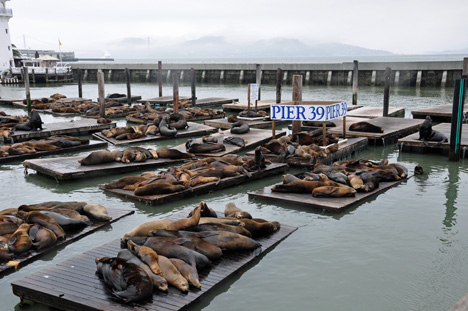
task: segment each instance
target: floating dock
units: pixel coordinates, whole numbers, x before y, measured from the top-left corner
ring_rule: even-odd
[[[141,103],[144,104],[147,102],[151,103],[149,104],[160,105],[168,105],[173,103],[173,96],[162,96],[160,97],[148,98],[137,100],[137,103]],[[179,96],[179,101],[190,99],[189,97],[181,96]]]
[[[263,246],[255,251],[231,252],[225,252],[220,259],[212,263],[211,268],[199,271],[199,279],[202,286],[200,290],[191,287],[187,295],[182,293],[170,285],[168,293],[162,293],[154,291],[152,301],[135,304],[126,304],[120,303],[110,296],[106,287],[96,274],[95,257],[116,257],[120,247],[120,239],[117,239],[60,263],[53,267],[32,274],[20,280],[12,281],[12,287],[13,293],[21,298],[46,305],[55,308],[59,306],[61,310],[106,311],[128,311],[141,310],[168,311],[189,310],[212,292],[222,287],[226,282],[247,271],[250,266],[262,258],[298,228],[281,224],[280,230],[268,236],[256,239]]]
[[[224,118],[225,114],[221,113],[216,115],[200,116],[195,116],[187,119],[188,122],[210,120],[220,118]],[[126,121],[141,124],[147,124],[152,122],[153,121],[148,121],[143,119],[132,117],[131,114],[126,116]],[[210,124],[206,124],[206,121],[204,125],[211,126]]]
[[[21,161],[25,160],[59,154],[71,152],[81,151],[96,148],[102,148],[107,147],[108,143],[99,140],[89,140],[89,144],[85,144],[78,146],[64,148],[60,148],[55,150],[47,151],[38,151],[35,153],[30,153],[19,155],[14,155],[6,157],[0,157],[0,164],[17,161]]]
[[[114,145],[123,145],[137,143],[143,143],[151,141],[167,140],[168,139],[188,137],[201,135],[205,135],[216,132],[217,129],[204,125],[192,122],[188,122],[188,129],[179,130],[175,136],[150,135],[138,139],[126,140],[117,140],[113,138],[108,138],[101,133],[94,133],[93,136],[98,139],[105,141]]]
[[[222,106],[224,111],[227,112],[239,112],[245,110],[247,110],[248,106],[248,102],[237,102],[239,101],[231,103],[223,104]],[[257,110],[264,110],[269,111],[271,105],[276,104],[276,100],[258,100],[257,103]],[[251,102],[250,105],[250,109],[255,112],[255,102]],[[294,102],[288,101],[281,101],[281,105],[291,104]]]
[[[379,182],[379,188],[371,192],[357,192],[354,197],[330,198],[314,197],[310,194],[295,193],[275,192],[271,191],[272,186],[267,187],[253,192],[248,192],[249,198],[258,199],[265,199],[271,201],[284,203],[290,206],[291,204],[298,205],[335,212],[339,212],[349,207],[365,200],[365,199],[373,197],[394,186],[395,186],[402,182],[401,181],[387,182]]]
[[[222,156],[228,154],[236,153],[248,148],[252,148],[263,144],[272,139],[272,134],[271,130],[254,129],[250,129],[248,133],[244,134],[234,134],[230,133],[230,129],[222,132],[209,135],[212,137],[217,137],[219,143],[223,143],[225,147],[227,147],[225,151],[214,153],[192,153],[198,156]],[[231,137],[239,137],[247,140],[247,144],[243,147],[223,142],[223,139],[230,136]],[[181,144],[172,148],[177,149],[183,152],[187,152],[185,144]],[[285,135],[287,133],[283,131],[276,131],[275,137],[277,138]]]
[[[227,118],[222,118],[224,119],[219,119],[205,120],[204,124],[212,127],[217,128],[224,130],[229,129],[231,128],[233,123],[229,122],[228,122]],[[262,117],[261,119],[254,120],[256,119],[250,120],[242,119],[242,121],[244,121],[248,123],[250,128],[256,128],[260,129],[267,128],[271,128],[272,126],[272,121],[270,120],[264,120]],[[275,127],[278,126],[288,124],[292,122],[289,120],[275,120]]]
[[[127,103],[127,96],[123,96],[119,97],[115,97],[111,98],[106,97],[105,100],[106,101],[113,101],[121,103]],[[130,101],[131,99],[131,102],[136,102],[142,98],[141,96],[137,95],[133,96],[132,94]],[[96,101],[100,102],[98,97]]]
[[[225,104],[234,102],[239,100],[235,98],[233,98],[209,97],[211,98],[206,98],[196,99],[194,106],[200,107],[204,107],[219,106]],[[165,105],[172,106],[173,102],[173,96],[164,96],[158,97],[138,100],[137,103],[143,103],[150,102],[150,104],[159,105]],[[192,98],[188,97],[180,96],[179,101],[189,100]],[[192,106],[190,101],[187,106]]]
[[[45,255],[62,247],[78,240],[126,216],[130,215],[135,212],[130,210],[125,210],[110,208],[106,208],[109,216],[111,216],[112,220],[108,222],[93,222],[93,224],[75,232],[66,234],[66,238],[62,240],[58,240],[55,244],[47,248],[40,250],[36,250],[33,248],[29,251],[27,253],[24,257],[20,254],[18,258],[11,259],[14,261],[19,262],[18,268],[22,267],[40,258]],[[7,274],[14,272],[17,268],[12,265],[2,264],[0,267],[0,278]]]
[[[27,140],[34,138],[40,138],[63,134],[79,136],[80,135],[85,135],[94,132],[116,127],[116,123],[99,124],[96,120],[90,119],[83,119],[79,120],[74,120],[65,122],[49,123],[43,124],[43,131],[16,131],[10,135],[10,139],[15,142]]]
[[[222,178],[218,183],[213,182],[200,185],[181,191],[173,193],[157,195],[153,195],[139,196],[135,195],[133,191],[120,189],[101,189],[108,193],[115,194],[119,196],[136,200],[152,205],[158,205],[173,201],[179,200],[183,198],[192,197],[199,195],[206,194],[213,191],[244,183],[249,181],[258,179],[273,175],[279,174],[284,172],[288,169],[288,165],[284,163],[273,163],[268,165],[266,169],[251,172],[251,178],[246,175],[241,175],[233,177]]]
[[[382,117],[383,115],[383,107],[362,107],[360,108],[354,109],[350,111],[348,111],[347,116],[348,117],[354,117],[367,118],[371,119],[373,118]],[[405,113],[405,108],[399,107],[389,107],[388,116],[391,117],[404,117]]]
[[[438,146],[436,141],[428,141],[428,146],[424,145],[423,141],[419,139],[419,133],[416,133],[400,139],[399,138],[398,143],[399,149],[404,152],[429,153],[439,153],[444,155],[448,155],[449,153],[450,146],[449,142],[443,143]],[[466,126],[462,126],[462,133],[461,137],[460,146],[461,151],[460,156],[464,158],[468,155],[465,152],[468,147],[468,129]],[[432,127],[433,129],[442,133],[450,140],[451,127],[451,123],[441,123]]]
[[[452,119],[452,114],[453,104],[448,104],[444,105],[438,105],[426,108],[411,111],[413,118],[418,119],[425,119],[429,115],[434,122],[445,122],[450,123]],[[468,112],[468,106],[465,104],[463,111],[463,122],[467,122]]]
[[[375,118],[369,119],[365,122],[384,128],[384,133],[378,133],[354,131],[350,131],[349,127],[353,122],[349,122],[346,119],[346,137],[364,137],[368,138],[370,144],[372,142],[375,144],[380,143],[384,145],[389,143],[396,142],[399,138],[404,137],[410,134],[417,132],[423,122],[423,120],[410,119],[406,118],[382,117]],[[326,132],[342,136],[343,132],[343,125],[338,123],[336,127],[328,128]]]
[[[99,176],[129,172],[143,169],[160,167],[165,165],[169,165],[186,161],[183,159],[166,159],[162,158],[154,159],[148,159],[144,162],[133,162],[127,163],[117,162],[113,162],[95,165],[81,165],[78,161],[86,156],[74,156],[72,157],[68,157],[41,159],[29,160],[24,161],[23,166],[27,169],[35,170],[38,174],[54,178],[57,180],[69,180],[94,177]]]

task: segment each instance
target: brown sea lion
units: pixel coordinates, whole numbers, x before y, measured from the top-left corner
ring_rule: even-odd
[[[8,248],[8,244],[2,240],[1,242],[0,240],[0,260],[7,260],[11,259],[14,255],[14,254],[9,252]]]
[[[208,223],[204,224],[200,224],[196,226],[187,228],[183,230],[190,231],[198,232],[205,231],[224,231],[231,232],[243,235],[248,237],[252,237],[251,233],[241,225],[236,226],[223,224],[221,223],[217,224],[213,224]]]
[[[83,213],[90,218],[99,221],[108,221],[113,220],[111,219],[113,218],[108,215],[107,210],[104,206],[97,204],[94,203],[90,204],[86,204],[83,208]]]
[[[194,286],[196,288],[201,288],[201,284],[199,281],[199,277],[197,269],[189,265],[182,260],[175,258],[168,258],[171,262],[177,269],[184,278],[188,281],[190,285]]]
[[[254,238],[267,235],[275,232],[279,230],[280,228],[280,223],[276,221],[274,221],[270,222],[263,219],[257,219],[259,218],[251,219],[247,219],[245,218],[240,220],[242,224],[243,227],[250,232],[253,238]]]
[[[123,189],[125,186],[134,184],[140,182],[149,180],[149,178],[140,176],[125,176],[113,182],[103,185],[104,190],[105,189]]]
[[[170,127],[172,127],[178,130],[184,129],[188,127],[186,118],[181,114],[179,113],[173,113],[168,117]]]
[[[2,221],[1,223],[0,221],[0,235],[10,234],[15,232],[18,228],[18,226],[16,223],[12,222],[6,222]]]
[[[93,152],[84,158],[77,161],[82,165],[95,165],[105,163],[114,162],[115,156],[111,151],[107,150],[99,150],[101,151],[97,151]]]
[[[278,192],[302,193],[311,193],[313,189],[317,187],[324,186],[338,186],[338,183],[333,182],[329,181],[314,181],[298,180],[294,180],[286,184],[280,184],[274,185],[271,189],[271,191]]]
[[[355,196],[356,190],[351,187],[346,187],[325,186],[315,188],[312,192],[313,197],[344,197]]]
[[[144,263],[148,265],[152,272],[156,274],[161,275],[162,272],[160,266],[159,268],[158,259],[158,255],[154,250],[149,247],[145,246],[141,246],[136,244],[132,241],[128,241],[127,244],[127,248],[135,255]]]
[[[223,250],[233,251],[246,250],[252,250],[257,248],[261,246],[260,243],[246,236],[230,232],[220,231],[209,231],[207,232],[192,232],[197,236],[210,243],[217,246]]]
[[[186,188],[190,187],[194,187],[200,184],[204,184],[212,182],[219,182],[221,178],[217,177],[209,177],[197,176],[192,178],[191,178],[184,183],[184,185]]]
[[[84,220],[71,218],[64,214],[58,213],[56,211],[51,211],[45,210],[40,212],[52,218],[57,221],[58,224],[66,231],[91,225],[93,223],[88,219]]]
[[[214,260],[218,259],[223,255],[222,250],[218,247],[200,238],[196,237],[182,237],[172,241],[172,242],[183,246],[198,252],[204,255],[210,259],[210,260]]]
[[[180,159],[187,159],[192,158],[195,156],[193,154],[187,153],[182,152],[176,149],[162,148],[158,148],[156,151],[158,158]]]
[[[60,148],[52,144],[42,143],[28,142],[24,142],[23,145],[33,148],[37,151],[49,151],[58,149]]]
[[[111,258],[107,257],[95,258],[98,274],[116,297],[120,298],[125,302],[132,302],[141,301],[152,297],[153,283],[148,274],[140,267],[121,258],[115,257]]]
[[[46,248],[55,244],[57,239],[57,238],[53,231],[50,230],[37,224],[34,225],[29,228],[29,236],[32,242],[32,245],[37,249],[41,249]]]
[[[65,239],[65,232],[61,226],[52,218],[44,214],[39,211],[23,212],[25,211],[18,211],[17,215],[27,222],[30,223],[38,224],[53,231],[58,239]]]
[[[187,293],[189,289],[189,285],[187,279],[185,279],[179,271],[174,265],[167,257],[163,256],[159,256],[159,261],[162,272],[162,276],[166,279],[169,284],[177,288],[184,293]]]
[[[176,185],[168,183],[151,183],[146,185],[138,187],[134,190],[134,194],[139,196],[150,195],[154,195],[172,193],[182,191],[186,189],[185,186],[181,185]]]
[[[30,225],[26,223],[23,223],[23,224],[19,226],[17,230],[12,234],[8,241],[8,250],[16,254],[24,252],[29,250],[32,246],[32,242],[28,234],[29,229]]]
[[[230,202],[225,205],[225,208],[224,213],[226,217],[231,217],[241,219],[241,218],[245,218],[252,219],[252,218],[251,214],[245,211],[244,211],[236,206],[235,203]]]
[[[8,209],[4,209],[0,211],[0,215],[12,215],[16,214],[16,213],[18,210],[18,208],[6,208]]]
[[[349,130],[352,131],[364,132],[379,133],[384,133],[384,128],[365,121],[362,121],[353,123],[349,126]]]

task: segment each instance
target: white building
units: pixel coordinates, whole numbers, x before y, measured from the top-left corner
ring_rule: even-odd
[[[13,50],[11,43],[10,33],[8,24],[9,20],[13,15],[11,9],[6,8],[5,2],[10,0],[0,0],[0,73],[6,69],[11,68],[9,67],[14,67]]]

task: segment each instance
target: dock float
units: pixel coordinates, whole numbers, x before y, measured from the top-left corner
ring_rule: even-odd
[[[232,102],[234,103],[230,103],[224,104],[222,106],[224,111],[227,112],[239,112],[245,110],[247,110],[248,106],[248,102]],[[265,110],[269,111],[272,104],[276,104],[276,100],[258,100],[257,103],[257,110]],[[280,105],[281,104],[284,105],[288,104],[292,104],[294,102],[288,101],[281,101]],[[255,109],[255,102],[251,102],[250,105],[250,109],[254,111]]]
[[[290,207],[291,204],[305,206],[312,208],[320,209],[332,212],[339,212],[349,207],[357,204],[367,199],[375,196],[402,182],[402,180],[389,182],[379,182],[379,188],[371,192],[357,192],[354,197],[329,198],[319,197],[313,197],[312,194],[276,192],[270,190],[274,185],[252,192],[248,192],[249,199],[263,199],[269,201],[273,201],[277,203],[283,203]]]
[[[229,122],[228,122],[227,118],[222,118],[224,119],[216,119],[206,120],[205,119],[204,124],[212,127],[224,130],[229,129],[231,128],[233,123]],[[244,121],[248,123],[250,128],[258,128],[256,129],[271,128],[272,126],[272,121],[270,120],[258,119],[260,120],[250,120],[242,119],[242,121]],[[292,122],[289,120],[275,120],[275,126],[289,124]]]
[[[115,257],[120,249],[120,239],[117,239],[60,263],[54,267],[48,268],[11,283],[13,294],[21,298],[52,307],[58,307],[62,310],[103,311],[130,311],[139,310],[168,311],[189,310],[214,291],[221,288],[227,282],[242,273],[253,273],[248,271],[252,264],[260,260],[298,228],[281,224],[280,230],[268,236],[256,239],[263,246],[255,251],[233,252],[225,252],[222,257],[211,265],[211,269],[207,269],[199,271],[199,279],[202,286],[201,289],[190,289],[187,295],[182,293],[170,285],[168,293],[161,293],[154,291],[152,301],[147,302],[136,305],[119,303],[109,295],[108,290],[96,274],[95,257]]]
[[[139,196],[135,195],[133,191],[121,189],[108,189],[100,188],[107,193],[118,195],[118,196],[135,200],[151,205],[159,205],[184,198],[193,197],[199,195],[206,194],[213,191],[241,184],[249,181],[258,179],[273,175],[280,174],[284,172],[288,169],[288,165],[284,163],[270,163],[266,169],[251,172],[251,177],[244,175],[223,178],[218,182],[212,182],[200,185],[181,191],[167,194]]]
[[[225,151],[214,153],[192,153],[198,156],[222,156],[228,154],[236,153],[249,148],[253,148],[257,146],[261,145],[272,139],[272,135],[271,130],[255,129],[250,129],[248,133],[244,134],[231,134],[229,129],[220,133],[211,134],[210,137],[218,137],[218,143],[223,143],[225,147],[227,147]],[[230,136],[231,137],[239,137],[247,140],[247,144],[243,147],[223,142],[223,139]],[[182,152],[187,152],[185,144],[181,144],[172,148],[176,149]],[[285,135],[287,133],[284,131],[277,131],[275,135],[276,138],[280,137]]]
[[[144,104],[148,102],[151,104],[158,105],[167,105],[173,103],[173,96],[162,96],[160,97],[148,98],[137,100],[137,103],[141,103]],[[179,101],[187,100],[191,98],[184,96],[179,96]]]
[[[452,119],[452,114],[453,104],[448,104],[444,105],[438,105],[426,108],[411,111],[413,118],[418,119],[425,119],[429,115],[434,122],[445,122],[450,123]],[[465,104],[463,111],[463,122],[467,122],[468,112],[468,106]]]
[[[113,97],[111,98],[107,97],[106,96],[105,101],[113,101],[121,103],[127,103],[128,98],[126,97],[128,96],[122,96],[118,97]],[[136,96],[131,96],[131,102],[135,102],[141,99],[142,97],[138,95],[134,95]],[[95,100],[99,102],[99,98],[98,98]]]
[[[362,107],[360,108],[354,109],[350,111],[348,111],[347,116],[348,117],[352,117],[369,118],[369,119],[383,116],[383,107]],[[405,108],[399,107],[389,107],[388,117],[404,117],[405,113]]]
[[[154,159],[148,159],[144,162],[133,162],[127,163],[117,162],[113,162],[96,165],[81,165],[78,161],[86,156],[73,156],[71,157],[64,157],[43,159],[27,160],[23,162],[23,166],[27,169],[35,170],[38,174],[53,178],[57,180],[71,180],[83,178],[87,178],[107,175],[134,171],[142,169],[153,168],[184,162],[184,159],[166,159],[162,158]]]
[[[348,137],[364,137],[368,138],[370,144],[372,141],[374,144],[380,143],[384,145],[390,143],[397,142],[398,138],[404,137],[410,134],[417,132],[423,122],[423,120],[405,118],[383,117],[379,117],[366,120],[369,123],[385,129],[383,133],[364,132],[356,131],[350,131],[349,127],[353,122],[346,122],[346,128],[347,126],[346,135]],[[338,123],[336,127],[328,128],[327,133],[334,134],[341,136],[343,133],[343,125]]]
[[[97,121],[93,119],[82,119],[78,120],[74,120],[70,121],[53,123],[49,123],[43,124],[43,131],[16,131],[10,135],[10,139],[15,142],[27,140],[34,138],[48,137],[54,135],[59,135],[63,134],[79,136],[106,129],[113,128],[117,125],[115,122],[104,124],[97,123]]]
[[[107,147],[108,143],[98,140],[89,140],[89,144],[85,144],[77,146],[64,148],[60,148],[55,150],[47,151],[38,151],[34,153],[27,153],[19,155],[15,155],[4,157],[0,157],[0,164],[11,162],[43,157],[51,155],[55,155],[64,153],[80,151],[92,149],[97,148],[102,148]]]
[[[422,140],[419,140],[419,132],[411,135],[401,138],[398,141],[399,150],[404,152],[427,153],[437,153],[445,155],[449,155],[450,143],[448,142],[443,143],[438,146],[436,141],[428,141],[428,146],[425,145]],[[460,150],[461,148],[460,156],[464,158],[467,156],[466,151],[468,147],[468,128],[465,126],[463,126],[460,144]],[[451,123],[441,123],[434,126],[431,128],[442,133],[450,140],[451,127]]]
[[[20,254],[18,258],[13,259],[13,261],[19,262],[18,268],[12,265],[4,264],[0,265],[0,278],[7,274],[14,272],[17,269],[24,266],[34,261],[51,252],[58,250],[64,246],[76,241],[124,217],[130,215],[135,212],[131,210],[126,210],[111,208],[107,208],[108,215],[112,217],[111,221],[105,222],[99,222],[93,221],[92,225],[84,227],[84,228],[73,233],[67,233],[66,238],[62,240],[58,240],[55,244],[47,248],[40,250],[36,250],[33,248],[29,251],[28,251],[24,257]]]
[[[188,129],[179,130],[175,136],[149,135],[141,138],[129,140],[117,140],[113,138],[108,138],[101,133],[101,132],[93,134],[93,137],[105,141],[114,145],[123,145],[137,143],[143,143],[151,141],[167,140],[168,139],[188,137],[202,135],[206,135],[218,131],[215,128],[201,124],[193,122],[188,122]]]

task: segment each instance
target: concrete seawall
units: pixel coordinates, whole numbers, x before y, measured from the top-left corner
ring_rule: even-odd
[[[390,67],[392,71],[392,86],[423,87],[453,87],[455,80],[461,78],[464,61],[460,61],[434,62],[359,62],[359,85],[366,86],[384,86],[385,72],[386,67]],[[261,64],[262,74],[262,84],[276,85],[276,73],[278,68],[283,69],[283,85],[291,85],[293,75],[302,75],[304,85],[336,85],[343,86],[352,84],[353,61],[343,63],[311,63],[283,64],[269,63]],[[197,83],[210,83],[214,84],[221,83],[231,84],[246,83],[256,83],[256,64],[192,63],[194,64],[162,63],[162,79],[164,83],[172,83],[172,75],[178,74],[182,83],[189,83],[191,79],[191,68],[195,69]],[[72,63],[71,66],[76,80],[78,68],[82,73],[83,81],[97,81],[97,70],[103,70],[106,81],[125,82],[125,68],[129,69],[132,82],[157,82],[158,67],[157,63],[152,64],[134,63],[96,63]]]

